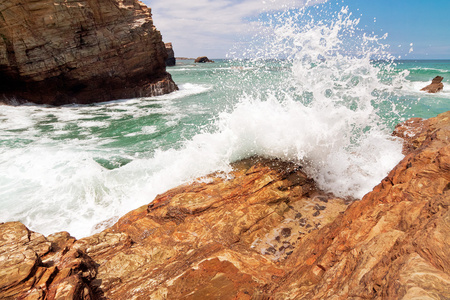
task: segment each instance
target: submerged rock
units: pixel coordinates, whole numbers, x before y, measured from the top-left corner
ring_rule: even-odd
[[[442,76],[436,76],[432,81],[432,83],[421,89],[421,91],[425,91],[429,93],[436,93],[442,90],[444,86],[442,82],[443,78]]]
[[[345,299],[353,298],[376,299],[408,299],[447,298],[450,279],[450,144],[450,111],[432,119],[407,121],[396,128],[394,135],[405,137],[405,157],[376,188],[359,201],[351,202],[321,192],[303,172],[301,166],[276,160],[252,158],[233,164],[234,171],[228,174],[216,173],[189,184],[182,185],[156,197],[153,202],[127,214],[112,227],[98,234],[75,241],[67,235],[57,238],[51,236],[47,238],[31,232],[18,223],[7,223],[0,226],[19,226],[21,231],[1,230],[1,253],[6,259],[0,260],[0,270],[7,270],[14,265],[24,271],[21,276],[3,276],[1,280],[0,297],[19,295],[27,289],[34,291],[40,287],[39,282],[37,269],[61,264],[59,248],[77,252],[86,262],[85,272],[72,271],[82,277],[83,290],[97,298],[122,299]],[[32,249],[21,266],[11,261],[25,249]],[[52,279],[46,286],[66,291],[65,282]],[[35,298],[42,299],[51,292],[41,288]],[[91,267],[89,258],[96,263],[97,269]],[[58,274],[64,274],[58,266]]]
[[[213,63],[215,62],[209,59],[207,58],[209,57],[204,56],[200,56],[202,57],[197,57],[199,58],[195,59],[195,63]]]
[[[172,43],[165,43],[165,46],[167,53],[168,56],[166,60],[166,66],[175,66],[176,64],[176,60],[173,48]]]
[[[8,0],[1,3],[0,35],[0,101],[29,101],[42,104],[61,105],[71,103],[88,103],[136,97],[161,95],[178,89],[165,69],[166,51],[160,32],[154,27],[150,9],[137,0],[106,0],[102,1],[86,0],[63,1],[45,0],[40,1],[28,0]]]

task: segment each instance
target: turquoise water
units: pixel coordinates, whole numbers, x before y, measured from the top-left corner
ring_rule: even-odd
[[[396,123],[411,117],[429,118],[450,109],[450,61],[396,61],[391,63],[368,60],[375,47],[368,47],[367,55],[355,56],[336,52],[341,41],[323,28],[310,27],[308,32],[277,28],[283,35],[283,43],[290,37],[294,46],[286,59],[221,60],[208,64],[196,64],[192,61],[178,61],[177,66],[168,68],[180,90],[171,94],[157,97],[130,99],[80,106],[49,107],[33,105],[13,106],[0,106],[0,221],[20,220],[33,230],[46,234],[65,230],[79,238],[101,229],[95,225],[104,221],[109,224],[128,211],[152,201],[156,195],[180,184],[191,181],[218,170],[229,172],[231,162],[254,155],[273,157],[300,163],[321,188],[339,196],[358,199],[373,188],[402,158],[401,142],[390,135]],[[444,76],[444,91],[437,94],[427,94],[420,91],[436,75]]]
[[[415,117],[428,118],[435,116],[450,109],[450,60],[400,60],[397,63],[396,69],[403,71],[405,70],[409,73],[406,77],[407,81],[403,89],[399,93],[398,100],[404,108],[403,118]],[[436,94],[421,93],[420,89],[428,85],[435,76],[440,76],[444,77],[443,83],[444,85],[444,90]]]

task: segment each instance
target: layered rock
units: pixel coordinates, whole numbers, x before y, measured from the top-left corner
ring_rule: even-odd
[[[175,66],[176,64],[176,60],[173,48],[172,43],[165,43],[165,47],[167,52],[166,66]]]
[[[429,93],[436,93],[442,90],[444,86],[442,82],[443,78],[442,76],[436,76],[432,81],[432,83],[421,89],[421,91],[425,91]]]
[[[137,0],[76,0],[72,1],[50,0],[13,0],[0,2],[0,95],[4,101],[25,100],[37,103],[59,105],[70,103],[90,103],[116,99],[159,95],[178,89],[165,69],[166,50],[160,34],[153,25],[150,9]]]
[[[72,247],[75,239],[66,232],[57,233],[46,238],[42,235],[28,230],[24,225],[18,222],[0,223],[0,299],[93,299],[94,291],[91,283],[97,273],[97,268],[95,262],[83,252]]]
[[[199,57],[195,59],[195,63],[213,63],[215,62],[209,59],[209,58],[205,56],[200,56],[202,57]]]
[[[405,157],[373,191],[354,203],[340,216],[333,223],[310,236],[290,258],[290,263],[299,265],[285,279],[283,286],[274,287],[272,291],[278,299],[286,298],[311,299],[345,299],[352,298],[367,299],[446,299],[450,285],[450,208],[450,111],[429,120],[418,122],[418,120],[408,121],[397,127],[395,133],[408,140],[405,146]]]
[[[6,274],[19,273],[21,269],[28,270],[20,277],[3,276],[1,280],[0,297],[11,294],[26,286],[33,290],[39,288],[38,282],[37,269],[54,265],[61,275],[57,258],[52,260],[42,253],[56,253],[48,257],[58,257],[61,246],[48,249],[48,242],[60,245],[94,261],[98,267],[93,269],[86,263],[87,276],[82,278],[86,295],[90,293],[96,298],[124,299],[380,299],[447,299],[450,283],[450,144],[450,111],[430,120],[413,119],[398,126],[394,134],[406,139],[404,150],[406,156],[375,189],[359,201],[349,202],[321,192],[303,172],[301,166],[276,160],[252,158],[234,164],[234,171],[228,174],[217,173],[171,190],[159,196],[151,203],[125,215],[114,226],[100,233],[74,242],[66,233],[55,243],[52,236],[45,238],[34,233],[22,234],[8,245],[28,245],[41,260]],[[0,247],[5,258],[17,255],[17,246]],[[39,236],[39,246],[30,246],[30,236]],[[7,239],[12,240],[15,233],[7,232]],[[56,286],[54,279],[47,286]],[[8,264],[7,260],[0,260],[0,264]],[[0,265],[0,270],[10,270]],[[92,279],[95,270],[97,279]]]

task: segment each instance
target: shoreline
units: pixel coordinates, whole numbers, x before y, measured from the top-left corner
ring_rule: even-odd
[[[338,299],[347,299],[349,295],[361,297],[420,297],[432,293],[445,296],[450,259],[445,218],[450,202],[450,150],[448,143],[450,132],[450,111],[428,120],[411,119],[397,126],[393,134],[405,139],[404,147],[405,157],[378,186],[360,200],[350,203],[318,190],[314,182],[303,173],[301,166],[276,160],[256,158],[243,160],[234,164],[233,176],[226,180],[219,174],[211,174],[206,181],[182,185],[160,195],[152,202],[126,214],[116,224],[100,233],[77,240],[65,232],[44,236],[30,231],[19,222],[1,223],[1,255],[9,258],[2,261],[0,297],[32,296],[36,298],[59,296],[111,298],[136,297],[151,297],[155,299],[177,299],[188,295],[206,298],[212,292],[227,299],[271,296],[275,299],[295,298],[322,299],[333,295]],[[421,276],[427,276],[428,284],[424,286]]]

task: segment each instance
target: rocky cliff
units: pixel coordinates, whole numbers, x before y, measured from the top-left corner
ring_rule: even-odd
[[[135,97],[159,95],[178,89],[165,69],[166,50],[160,34],[153,25],[150,9],[137,0],[73,0],[69,1],[57,0],[9,0],[0,2],[0,96],[4,102],[28,100],[36,103],[58,105],[70,103],[88,103]]]
[[[172,43],[165,43],[165,47],[167,52],[166,66],[174,66],[176,65],[176,61],[175,54],[173,48]]]
[[[398,126],[394,134],[405,139],[405,157],[376,188],[359,201],[349,202],[321,192],[303,172],[301,166],[275,160],[252,158],[236,163],[232,174],[212,174],[200,181],[178,187],[158,196],[153,202],[125,215],[115,225],[101,233],[77,241],[67,233],[59,233],[46,237],[30,231],[20,223],[0,224],[0,298],[13,298],[140,299],[447,299],[450,285],[450,123],[450,111],[430,120],[412,119]]]

